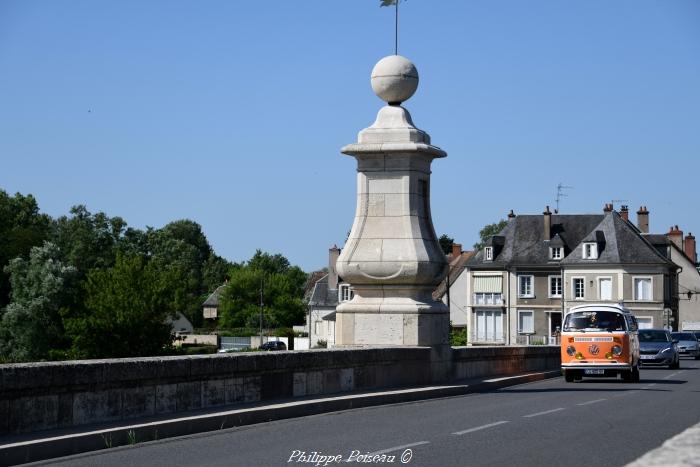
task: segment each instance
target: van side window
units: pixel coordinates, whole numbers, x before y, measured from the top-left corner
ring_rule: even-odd
[[[628,329],[633,332],[638,331],[638,325],[635,317],[633,316],[626,316],[626,318],[628,322]]]

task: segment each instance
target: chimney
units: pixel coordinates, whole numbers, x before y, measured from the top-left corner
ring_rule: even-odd
[[[684,251],[683,246],[683,232],[679,229],[678,225],[674,225],[676,226],[672,226],[666,236],[682,251]]]
[[[543,235],[543,239],[547,241],[550,240],[551,236],[551,212],[548,205],[546,208],[544,212],[543,213],[544,222]]]
[[[456,243],[452,243],[452,258],[453,260],[460,256],[462,252],[462,244]]]
[[[641,206],[637,213],[637,226],[639,230],[643,233],[649,233],[649,212],[645,206]]]
[[[629,222],[629,210],[627,205],[622,205],[621,207],[620,214],[621,218],[626,221]]]
[[[507,217],[508,217],[509,220],[516,217],[516,215],[514,213],[513,209],[511,209]]]
[[[607,202],[604,206],[603,212],[606,213],[612,212],[613,208],[613,205],[608,203]]]
[[[328,289],[338,289],[338,276],[336,267],[336,263],[339,257],[341,250],[335,245],[329,249],[329,255],[328,278]]]
[[[693,263],[693,264],[697,264],[696,241],[694,237],[691,232],[685,237],[684,244],[684,251],[686,255]]]

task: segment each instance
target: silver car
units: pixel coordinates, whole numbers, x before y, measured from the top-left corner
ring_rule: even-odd
[[[689,332],[673,332],[671,334],[673,341],[678,341],[677,345],[680,356],[688,356],[698,360],[700,359],[700,344],[693,333]]]
[[[666,366],[673,369],[679,368],[679,355],[677,349],[677,345],[672,337],[670,332],[664,329],[641,329],[638,331],[640,350],[640,363],[645,366]]]

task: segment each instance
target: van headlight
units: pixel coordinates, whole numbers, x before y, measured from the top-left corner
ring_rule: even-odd
[[[620,356],[622,353],[622,347],[618,345],[614,345],[612,348],[612,351],[613,355],[618,356]]]
[[[573,346],[568,346],[566,350],[566,351],[568,355],[573,357],[575,355],[576,351],[575,347]]]

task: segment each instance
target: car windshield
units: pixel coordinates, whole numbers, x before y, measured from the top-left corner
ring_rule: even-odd
[[[608,331],[625,330],[625,320],[622,314],[608,311],[580,311],[567,314],[563,328],[564,331],[597,331],[601,330]]]
[[[681,341],[691,341],[696,340],[693,334],[689,333],[672,333],[673,338],[678,340]]]
[[[668,336],[665,331],[657,330],[641,330],[639,333],[639,338],[640,342],[669,342]]]

